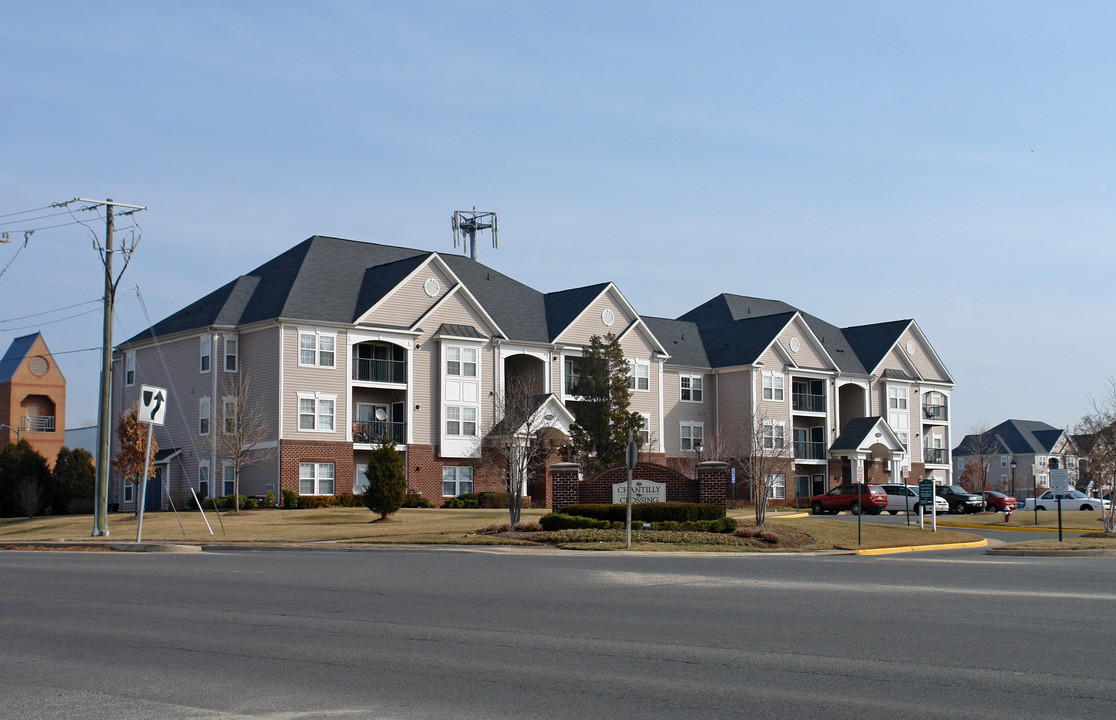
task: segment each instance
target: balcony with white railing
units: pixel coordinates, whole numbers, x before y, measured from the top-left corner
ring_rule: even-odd
[[[20,427],[21,432],[55,432],[55,416],[31,415],[21,416]]]
[[[922,407],[923,411],[923,419],[930,421],[939,421],[943,422],[948,421],[948,408],[946,404],[938,404],[924,403]]]

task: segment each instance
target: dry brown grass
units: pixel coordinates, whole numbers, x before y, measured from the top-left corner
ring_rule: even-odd
[[[1083,537],[1066,538],[1060,542],[1056,538],[1048,538],[1040,540],[1033,540],[1002,545],[997,549],[1006,550],[1083,550],[1106,549],[1116,549],[1116,537]]]
[[[806,518],[779,519],[777,523],[802,530],[812,536],[819,546],[840,549],[865,549],[973,542],[982,539],[970,533],[939,527],[938,532],[932,532],[927,524],[927,530],[921,530],[916,526],[910,527],[863,523],[861,530],[861,544],[857,544],[857,523],[811,516]]]
[[[1035,527],[1035,511],[1016,510],[1012,513],[1010,522],[1004,522],[1002,513],[981,513],[961,515],[938,515],[938,525],[951,524],[979,525],[994,527]],[[1100,511],[1062,511],[1062,529],[1087,532],[1103,530],[1103,526]],[[1054,511],[1038,511],[1038,527],[1057,529],[1058,525],[1058,513]]]

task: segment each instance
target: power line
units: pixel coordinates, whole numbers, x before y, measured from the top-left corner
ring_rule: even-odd
[[[34,212],[38,212],[44,210],[50,209],[59,206],[56,204],[53,204],[29,210],[15,212],[3,214],[0,214],[0,218],[11,217],[16,215],[29,214]]]
[[[46,325],[50,325],[91,314],[99,311],[99,308],[93,308],[93,309],[55,320],[19,327],[0,329],[0,333],[13,332],[28,329],[41,327]]]
[[[102,298],[96,298],[84,302],[31,314],[2,320],[0,320],[0,324],[6,323],[39,316],[70,309],[92,303],[102,303]]]

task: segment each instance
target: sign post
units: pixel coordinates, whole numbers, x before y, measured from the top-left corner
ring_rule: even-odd
[[[631,519],[632,497],[632,473],[638,459],[638,446],[629,434],[629,441],[626,447],[625,460],[627,469],[626,508],[626,518],[625,531],[626,548],[630,548],[631,542]]]
[[[147,480],[149,473],[152,435],[154,425],[164,425],[166,410],[166,400],[167,394],[164,388],[143,385],[141,389],[141,399],[137,414],[138,421],[148,425],[145,457],[137,501],[139,510],[138,515],[136,542],[141,542]]]
[[[919,484],[920,524],[920,529],[924,529],[925,508],[930,507],[932,515],[932,531],[936,533],[936,505],[934,489],[934,483],[932,479],[925,479],[920,477]]]

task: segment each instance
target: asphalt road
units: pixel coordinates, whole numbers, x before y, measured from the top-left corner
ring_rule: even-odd
[[[1116,633],[1108,619],[1116,601],[1116,559],[994,558],[969,550],[874,557],[741,556],[729,557],[389,550],[361,552],[242,552],[179,555],[0,552],[0,716],[6,720],[65,718],[737,718],[1111,718],[1116,716]]]

